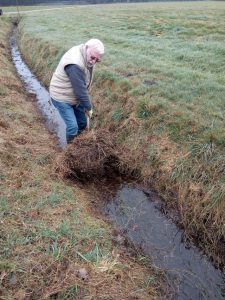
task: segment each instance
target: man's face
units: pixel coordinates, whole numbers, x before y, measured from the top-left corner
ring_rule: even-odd
[[[87,66],[89,67],[93,67],[95,64],[96,63],[101,61],[101,54],[99,54],[97,50],[94,48],[90,46],[86,46],[87,48],[86,47],[87,62]]]

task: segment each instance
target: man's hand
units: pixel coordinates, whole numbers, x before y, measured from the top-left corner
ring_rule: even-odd
[[[92,109],[88,111],[86,111],[86,115],[87,114],[89,118],[91,118],[93,114],[93,110]]]

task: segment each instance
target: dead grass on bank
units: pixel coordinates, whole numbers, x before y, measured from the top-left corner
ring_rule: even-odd
[[[106,299],[137,300],[158,299],[158,274],[143,265],[139,265],[134,258],[128,257],[118,245],[112,243],[111,231],[105,223],[90,214],[89,199],[84,191],[75,186],[71,187],[64,182],[53,177],[51,171],[55,157],[59,154],[54,137],[50,137],[34,104],[24,92],[22,85],[16,76],[14,68],[11,63],[7,40],[11,25],[0,20],[0,35],[1,43],[0,54],[1,101],[0,124],[0,173],[1,183],[0,190],[1,242],[0,253],[1,257],[0,270],[0,298],[4,300],[41,299]]]
[[[117,147],[113,133],[105,129],[95,129],[83,133],[72,142],[63,153],[58,156],[55,166],[55,171],[61,178],[71,178],[83,182],[98,182],[103,179],[114,179],[118,177],[130,178],[137,177],[138,173],[134,168],[128,167],[127,162],[130,162],[129,152],[121,148]]]
[[[104,130],[92,130],[92,131],[83,133],[79,136],[68,146],[66,150],[58,160],[57,170],[64,177],[72,177],[76,178],[81,181],[94,181],[103,177],[107,176],[107,168],[111,162],[112,170],[114,165],[115,172],[119,167],[118,152],[115,148],[112,138],[108,131]],[[108,174],[109,176],[113,176],[113,174]]]

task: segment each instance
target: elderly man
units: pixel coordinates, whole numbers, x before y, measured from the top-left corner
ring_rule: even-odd
[[[104,52],[104,45],[99,39],[91,39],[84,44],[73,47],[64,54],[61,59],[52,77],[50,84],[50,94],[53,104],[58,110],[66,125],[66,133],[67,143],[70,143],[74,138],[78,134],[87,127],[87,116],[92,117],[92,104],[88,92],[92,82],[93,76],[93,68],[96,63],[100,61]]]

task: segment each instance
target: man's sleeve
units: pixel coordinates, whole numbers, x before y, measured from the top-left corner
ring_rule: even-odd
[[[90,98],[88,94],[88,91],[86,86],[85,75],[84,71],[78,66],[74,64],[69,64],[64,68],[66,73],[70,79],[73,89],[76,98],[80,103],[80,104],[84,106],[87,110],[91,110],[92,108],[92,106]]]

